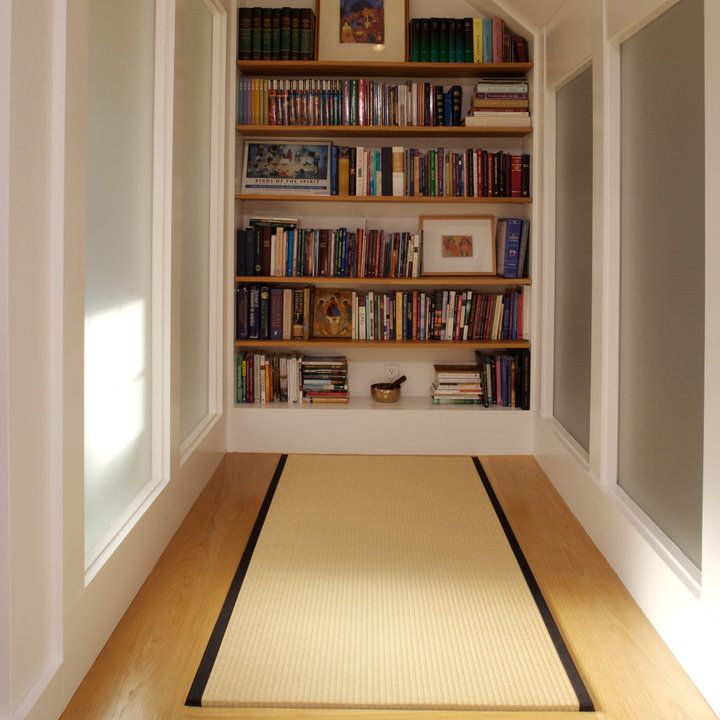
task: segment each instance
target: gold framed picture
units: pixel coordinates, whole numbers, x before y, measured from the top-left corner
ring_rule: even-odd
[[[351,290],[321,288],[315,288],[312,329],[312,338],[352,338],[352,294]]]
[[[318,43],[317,56],[318,60],[333,61],[358,61],[403,62],[406,57],[407,0],[318,0],[317,10],[318,20]]]
[[[468,216],[420,216],[420,228],[422,232],[422,276],[443,275],[496,275],[495,216]]]

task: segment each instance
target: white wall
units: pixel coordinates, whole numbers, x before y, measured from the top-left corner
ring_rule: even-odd
[[[84,112],[87,0],[0,0],[0,379],[0,667],[0,718],[57,719],[224,453],[225,417],[219,416],[189,458],[180,463],[177,353],[171,353],[170,373],[159,381],[173,391],[169,414],[169,481],[161,485],[126,529],[125,538],[93,577],[86,576],[83,531],[83,356]],[[178,347],[178,287],[172,293],[170,346]],[[172,105],[172,42],[166,67]],[[157,19],[168,24],[172,40],[172,13]],[[226,177],[225,196],[232,189]],[[10,73],[4,60],[10,55]]]
[[[594,142],[592,418],[589,459],[584,459],[552,419],[546,402],[536,423],[535,452],[542,466],[615,571],[716,712],[720,712],[720,688],[717,683],[717,669],[720,665],[720,626],[717,611],[720,546],[717,519],[720,514],[720,479],[717,444],[720,393],[713,369],[718,367],[718,290],[713,286],[720,270],[718,250],[716,201],[719,179],[717,160],[720,143],[717,137],[720,86],[718,82],[718,49],[706,47],[707,69],[706,133],[708,137],[706,167],[707,243],[706,266],[706,356],[704,498],[705,523],[701,574],[616,490],[618,369],[617,338],[619,244],[619,104],[619,61],[617,45],[673,3],[665,1],[643,0],[568,0],[545,26],[546,65],[545,69],[546,107],[544,130],[545,158],[554,154],[553,91],[591,60],[593,64]],[[706,1],[706,38],[716,39],[720,24],[717,2]],[[543,322],[550,327],[543,337],[544,358],[543,395],[549,392],[548,375],[552,361],[547,348],[552,329],[547,310]],[[546,174],[548,240],[552,235],[552,173]],[[543,269],[544,293],[551,293],[552,253],[546,254]],[[544,308],[552,309],[552,298],[546,294]],[[682,353],[683,349],[668,346],[669,351]]]

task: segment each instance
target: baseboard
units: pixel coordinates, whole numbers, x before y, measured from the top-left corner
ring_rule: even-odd
[[[535,418],[534,454],[546,474],[647,617],[716,713],[720,715],[720,686],[717,682],[717,669],[720,665],[720,624],[670,565],[634,525],[623,510],[617,497],[599,485],[569,451],[554,429],[551,420]]]

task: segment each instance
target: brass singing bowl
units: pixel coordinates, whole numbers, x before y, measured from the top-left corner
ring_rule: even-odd
[[[371,395],[373,399],[379,402],[388,403],[396,402],[400,397],[400,387],[393,387],[391,383],[376,383],[371,385]]]

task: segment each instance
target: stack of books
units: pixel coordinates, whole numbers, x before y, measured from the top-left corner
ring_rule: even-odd
[[[482,404],[483,398],[480,371],[479,367],[475,365],[451,364],[434,364],[435,374],[435,380],[431,387],[433,404]]]
[[[238,9],[238,60],[312,60],[314,54],[316,19],[315,14],[311,9],[283,7],[270,8],[256,7],[243,7]]]
[[[346,356],[312,356],[304,355],[301,364],[302,386],[302,399],[304,403],[345,403],[349,402],[348,377],[348,365]]]
[[[528,83],[525,79],[502,78],[483,78],[476,84],[470,109],[465,121],[465,127],[492,127],[496,126],[529,127],[530,123],[528,88]]]

